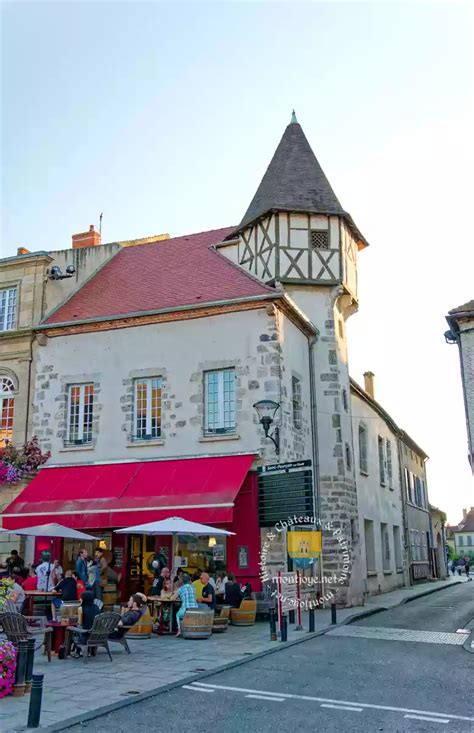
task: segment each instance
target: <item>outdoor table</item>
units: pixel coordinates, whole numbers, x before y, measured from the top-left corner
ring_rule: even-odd
[[[51,600],[56,597],[60,596],[60,593],[55,591],[25,590],[25,594],[26,598],[28,615],[33,616],[33,611],[34,603],[35,599],[42,599],[45,601]]]
[[[158,633],[161,635],[170,635],[174,634],[174,622],[177,609],[181,604],[180,599],[165,599],[158,597],[150,596],[152,597],[148,597],[148,601],[152,606],[152,615],[157,615],[158,621]],[[167,625],[164,619],[166,609],[168,609],[169,615],[169,622]]]
[[[69,622],[51,621],[47,625],[53,628],[52,651],[57,654],[58,654],[61,646],[66,646],[66,631],[69,627]]]

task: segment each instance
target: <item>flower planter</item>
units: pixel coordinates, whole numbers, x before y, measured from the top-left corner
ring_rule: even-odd
[[[14,686],[15,680],[16,664],[17,652],[12,642],[6,641],[0,641],[0,698],[2,698],[12,694]]]

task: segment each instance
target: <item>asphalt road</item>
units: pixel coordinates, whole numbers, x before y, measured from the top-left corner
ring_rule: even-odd
[[[206,677],[186,687],[181,687],[73,728],[69,732],[118,733],[133,730],[205,733],[220,731],[232,733],[308,730],[320,730],[330,733],[362,733],[448,730],[474,733],[474,656],[457,643],[456,629],[467,626],[474,615],[474,582],[439,592],[386,612],[380,613],[347,627],[337,627],[333,632],[221,673]],[[402,641],[397,638],[408,629],[418,641]],[[358,634],[387,634],[389,638],[358,638]],[[348,632],[356,636],[336,635]],[[425,640],[432,637],[439,642]]]

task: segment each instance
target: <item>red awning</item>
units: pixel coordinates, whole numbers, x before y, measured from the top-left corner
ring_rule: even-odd
[[[231,522],[235,498],[251,466],[253,455],[127,463],[44,468],[3,512],[3,527],[11,530],[52,521],[62,523],[71,528],[117,528],[177,515],[189,520],[208,524]]]

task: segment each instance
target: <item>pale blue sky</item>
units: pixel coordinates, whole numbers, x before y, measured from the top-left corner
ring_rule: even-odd
[[[120,2],[2,3],[2,255],[14,254],[20,244],[34,250],[68,248],[71,235],[103,220],[104,242],[167,232],[174,235],[238,223],[290,118],[292,106],[344,207],[350,211],[372,246],[360,256],[360,311],[350,325],[350,358],[354,378],[367,368],[376,372],[378,396],[397,421],[430,453],[431,498],[459,521],[462,506],[474,505],[473,487],[466,457],[466,440],[456,348],[444,345],[445,311],[473,297],[472,224],[466,214],[472,207],[472,11],[468,3],[131,3]]]

